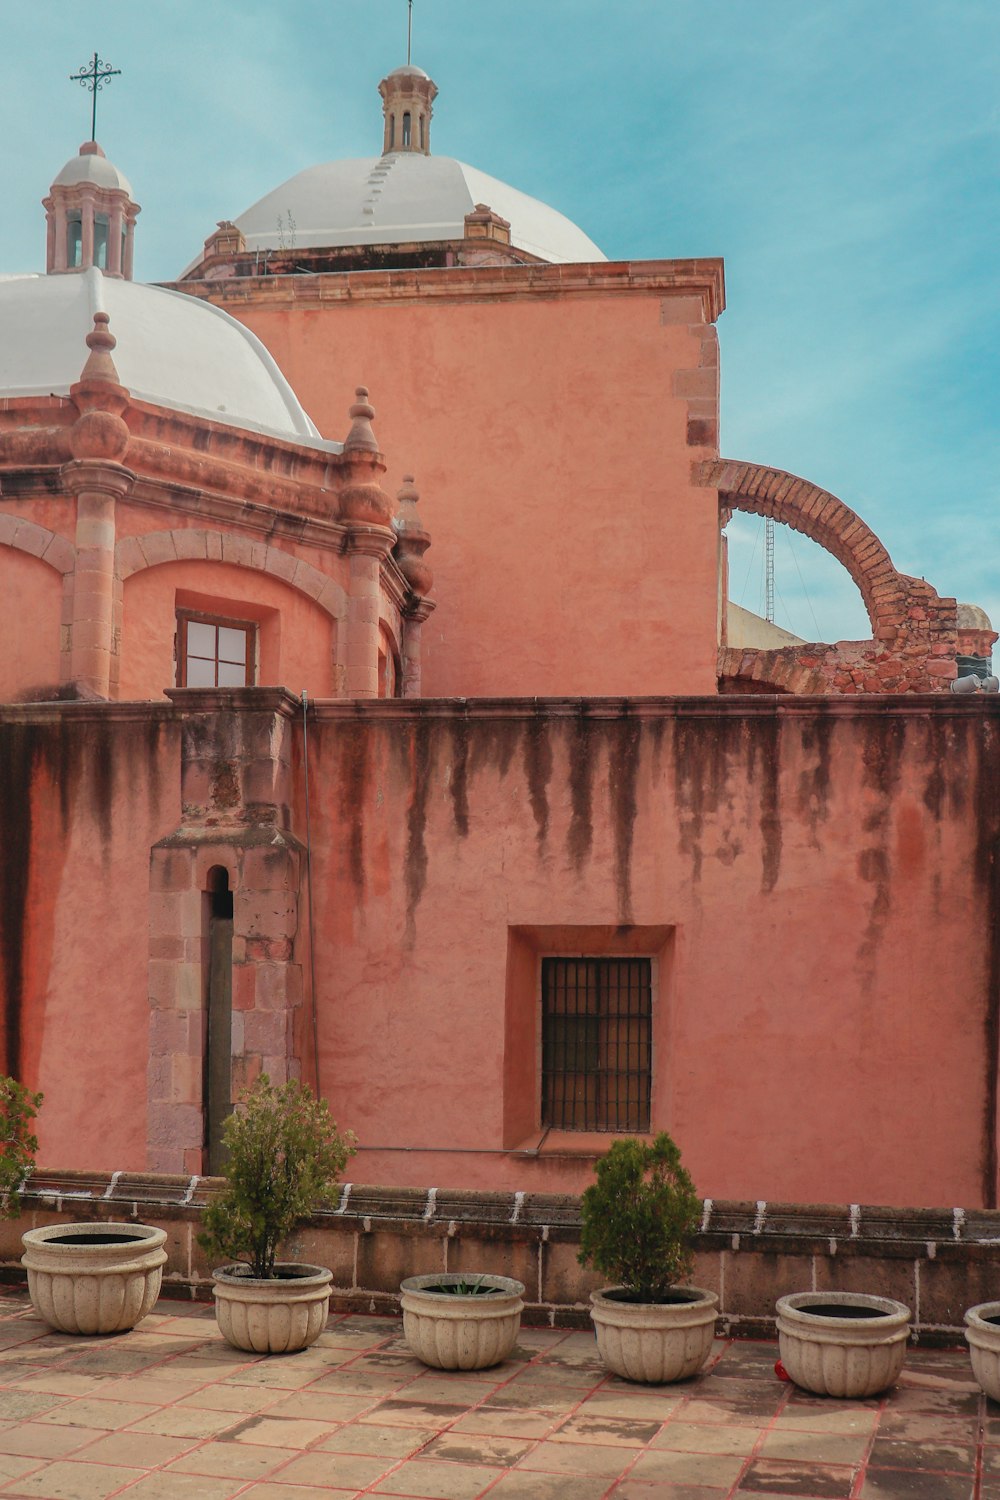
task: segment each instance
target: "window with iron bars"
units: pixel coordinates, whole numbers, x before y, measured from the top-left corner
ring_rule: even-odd
[[[542,1125],[558,1129],[621,1132],[649,1131],[650,1123],[652,1026],[652,960],[648,958],[550,958],[542,958]]]

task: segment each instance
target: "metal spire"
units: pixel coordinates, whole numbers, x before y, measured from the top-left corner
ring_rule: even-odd
[[[91,140],[96,142],[96,95],[113,76],[120,76],[121,70],[111,68],[108,64],[100,59],[98,53],[95,51],[89,68],[82,66],[78,73],[70,76],[70,81],[76,81],[91,91],[93,97],[92,110],[92,129]]]
[[[407,52],[407,66],[411,65],[412,33],[413,0],[408,0],[408,29]]]

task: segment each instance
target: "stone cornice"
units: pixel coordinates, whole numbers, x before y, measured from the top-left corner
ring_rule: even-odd
[[[453,267],[413,270],[331,272],[307,276],[248,277],[166,283],[165,287],[225,306],[283,307],[346,302],[375,302],[489,301],[558,296],[641,294],[701,298],[704,321],[713,323],[725,308],[724,264],[721,258],[603,262],[580,264],[544,264],[492,267]]]

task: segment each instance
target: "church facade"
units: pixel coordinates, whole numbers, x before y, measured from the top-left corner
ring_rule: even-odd
[[[0,869],[4,1066],[47,1094],[40,1132],[47,1166],[200,1175],[218,1165],[221,1121],[255,1075],[304,1076],[360,1136],[359,1177],[384,1184],[575,1192],[614,1134],[672,1131],[705,1195],[742,1199],[996,1205],[998,1170],[997,704],[987,663],[995,636],[984,614],[896,571],[882,543],[844,502],[801,477],[726,458],[719,444],[717,319],[725,306],[720,260],[612,263],[561,214],[430,148],[435,84],[410,66],[383,79],[383,155],[309,169],[209,237],[203,253],[171,287],[142,287],[130,277],[137,208],[130,184],[90,141],[59,175],[48,198],[47,275],[0,281],[0,570],[2,806],[10,856]],[[725,525],[734,508],[772,517],[819,541],[850,570],[872,620],[868,641],[810,644],[734,614],[727,600]]]

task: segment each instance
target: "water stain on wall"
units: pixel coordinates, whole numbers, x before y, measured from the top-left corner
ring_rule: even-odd
[[[593,737],[587,716],[589,711],[587,704],[581,702],[577,715],[566,727],[571,807],[571,817],[567,835],[567,853],[572,866],[579,875],[590,854],[593,836],[593,791],[594,757]]]
[[[549,719],[544,709],[539,708],[528,723],[523,737],[522,750],[525,774],[528,786],[530,803],[536,826],[536,839],[540,853],[544,849],[547,839],[549,818],[548,787],[551,779],[553,766]]]
[[[614,837],[615,878],[619,923],[631,923],[633,919],[631,865],[637,807],[637,788],[641,725],[627,707],[622,708],[620,717],[606,724],[609,743],[609,799]]]

